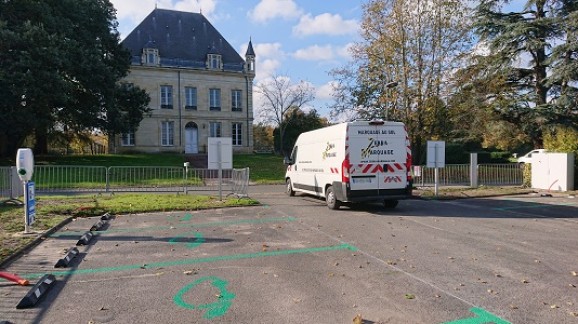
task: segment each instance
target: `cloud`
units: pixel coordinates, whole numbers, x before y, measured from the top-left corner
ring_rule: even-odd
[[[329,81],[329,82],[325,84],[318,87],[317,86],[316,97],[317,99],[326,100],[335,99],[332,95],[334,91],[335,83],[337,82],[333,81]]]
[[[355,44],[353,43],[347,43],[347,44],[341,47],[336,50],[336,54],[341,57],[346,58],[351,58],[352,56],[351,50],[352,48]]]
[[[355,34],[358,32],[359,26],[357,20],[345,20],[338,14],[333,15],[329,13],[326,13],[313,17],[309,14],[302,16],[298,24],[293,27],[293,35],[306,36],[322,34],[336,36],[340,35]]]
[[[318,45],[315,45],[302,49],[297,50],[292,56],[297,59],[302,60],[316,61],[321,60],[331,60],[334,58],[333,49],[331,45],[320,46]]]
[[[296,18],[302,15],[303,11],[297,5],[293,0],[261,0],[254,9],[248,12],[248,15],[251,20],[262,23],[272,19],[278,18],[289,19]]]

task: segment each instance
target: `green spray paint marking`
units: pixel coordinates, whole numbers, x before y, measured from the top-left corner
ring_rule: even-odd
[[[495,210],[504,211],[509,210],[522,209],[543,208],[548,208],[554,206],[560,206],[564,207],[568,206],[572,206],[575,204],[569,203],[561,203],[557,204],[552,204],[548,205],[542,204],[522,204],[514,206],[504,207],[500,207],[492,208]]]
[[[181,221],[187,221],[191,220],[193,215],[191,213],[187,213]]]
[[[195,237],[195,241],[193,242],[186,243],[185,246],[190,249],[196,248],[207,241],[204,238],[202,233],[198,232],[193,232]],[[186,234],[184,234],[173,238],[173,239],[169,240],[169,244],[180,244],[183,243],[178,241],[183,238],[184,238]]]
[[[253,219],[216,222],[197,224],[184,224],[168,226],[164,226],[140,228],[111,229],[97,234],[104,235],[112,233],[121,233],[142,232],[153,231],[168,230],[178,228],[202,228],[224,226],[247,224],[259,224],[279,222],[292,222],[297,219],[293,217],[279,217],[275,218]],[[70,231],[68,232],[61,232],[50,235],[49,237],[76,237],[85,233],[84,231]]]
[[[310,253],[323,252],[341,250],[346,250],[357,251],[357,248],[348,244],[342,244],[338,245],[313,248],[294,249],[288,250],[271,251],[255,253],[239,254],[200,258],[186,259],[172,261],[152,263],[146,265],[147,268],[156,268],[198,264],[222,261],[226,261],[276,256]],[[103,273],[117,271],[125,271],[138,269],[142,269],[142,263],[112,267],[105,267],[90,269],[80,269],[63,271],[49,272],[56,276],[63,276],[89,274]],[[39,274],[30,274],[22,276],[23,278],[30,279],[40,278],[48,273],[44,272]]]
[[[179,306],[188,309],[192,309],[209,310],[202,316],[206,319],[212,319],[224,315],[228,310],[232,304],[232,300],[237,296],[226,289],[227,282],[217,277],[210,276],[201,278],[183,287],[173,298],[174,302]],[[219,293],[218,300],[213,303],[195,305],[184,302],[183,295],[193,288],[206,281],[211,281],[211,284],[219,289]]]
[[[491,324],[489,323],[497,324],[511,324],[511,323],[500,318],[480,308],[471,308],[470,311],[478,316],[476,317],[469,318],[448,322],[442,324]]]

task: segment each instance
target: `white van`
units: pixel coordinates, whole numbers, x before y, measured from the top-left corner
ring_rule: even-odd
[[[329,208],[338,209],[342,202],[356,202],[383,201],[385,208],[395,208],[399,199],[410,198],[412,193],[411,162],[411,152],[409,139],[403,123],[377,120],[371,121],[358,121],[343,123],[303,133],[299,136],[289,158],[284,159],[287,169],[285,178],[286,184],[286,193],[293,197],[296,191],[325,198]]]

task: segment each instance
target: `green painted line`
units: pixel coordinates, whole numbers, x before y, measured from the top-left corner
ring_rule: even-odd
[[[179,306],[188,309],[192,309],[209,310],[202,316],[206,319],[212,319],[224,315],[232,305],[232,300],[237,296],[226,289],[227,282],[217,277],[211,276],[207,277],[203,277],[185,286],[174,296],[173,301]],[[210,281],[212,285],[219,289],[218,299],[216,302],[196,305],[191,304],[184,301],[183,297],[189,290],[206,281]]]
[[[477,317],[467,318],[449,322],[441,323],[444,324],[501,324],[511,324],[511,323],[496,316],[480,308],[471,308],[470,311],[471,312],[478,316]]]
[[[186,243],[185,246],[190,249],[196,248],[207,241],[204,238],[202,233],[198,232],[193,232],[193,233],[195,237],[195,241]],[[167,243],[172,244],[181,244],[184,242],[180,242],[180,238],[181,239],[188,236],[185,234],[174,237]]]
[[[97,233],[100,235],[105,235],[115,233],[124,233],[139,232],[156,231],[173,229],[178,228],[201,228],[225,226],[247,224],[261,224],[279,222],[292,222],[297,220],[293,217],[277,217],[275,218],[255,219],[239,220],[220,222],[216,222],[196,224],[181,224],[169,226],[164,226],[140,228],[111,229]],[[72,231],[68,232],[54,233],[48,237],[76,237],[85,233],[84,231]]]
[[[185,215],[181,221],[188,221],[192,219],[193,215],[190,213],[189,213],[185,214]]]
[[[560,204],[529,204],[525,205],[521,204],[519,205],[508,207],[499,207],[493,208],[491,209],[503,211],[509,210],[522,209],[547,208],[553,207],[557,206],[563,206],[561,207],[570,206],[574,206],[574,204],[572,203],[564,203]]]
[[[264,257],[279,256],[299,254],[323,252],[341,250],[346,250],[357,251],[357,248],[348,244],[341,244],[339,245],[327,246],[323,247],[296,249],[286,250],[270,251],[255,253],[239,254],[199,258],[194,258],[146,264],[147,268],[162,268],[176,266],[225,261],[258,258]],[[125,271],[139,269],[143,267],[142,263],[138,264],[132,264],[113,267],[105,267],[90,269],[80,269],[63,271],[47,272],[56,276],[64,276],[102,273],[118,271]],[[41,273],[39,274],[31,274],[23,275],[23,278],[30,279],[40,278],[48,273]]]

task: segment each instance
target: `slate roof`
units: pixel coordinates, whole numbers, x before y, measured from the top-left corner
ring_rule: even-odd
[[[143,48],[157,48],[161,59],[160,66],[176,66],[183,67],[204,68],[207,58],[207,54],[221,54],[224,70],[242,71],[245,61],[207,19],[200,13],[185,12],[163,9],[154,9],[121,43],[132,53],[132,64],[140,64]]]

